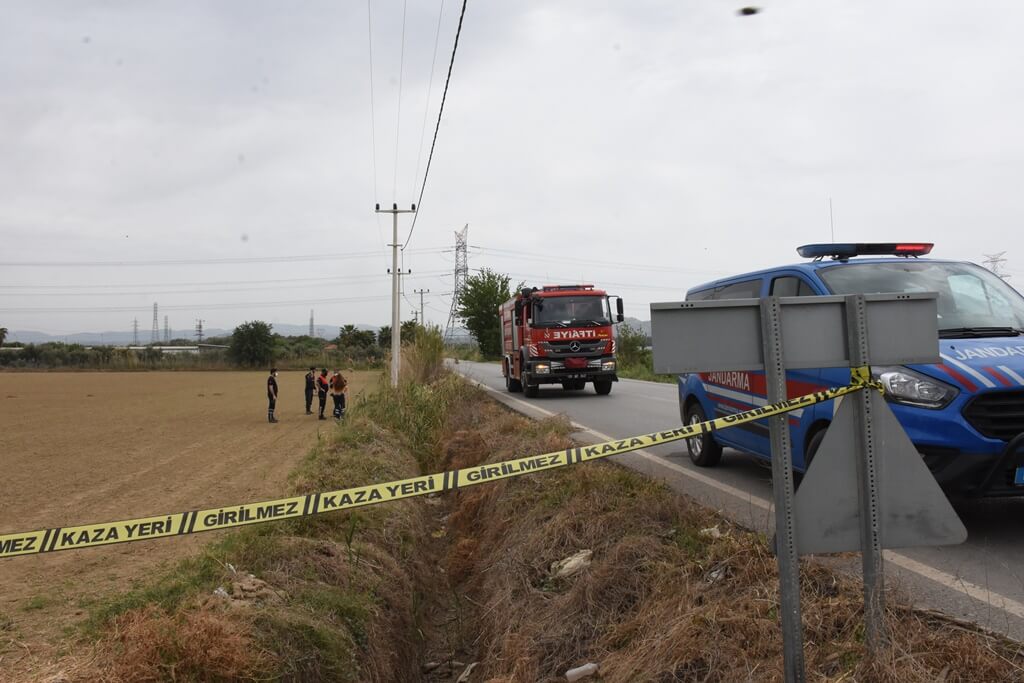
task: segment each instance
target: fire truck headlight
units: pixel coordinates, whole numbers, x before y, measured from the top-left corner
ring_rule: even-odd
[[[615,371],[616,367],[616,362],[613,360],[607,360],[602,363],[602,371],[609,372]]]
[[[547,363],[538,363],[534,365],[534,371],[538,374],[550,374],[550,365]]]

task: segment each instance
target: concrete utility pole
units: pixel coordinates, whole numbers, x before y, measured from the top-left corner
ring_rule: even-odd
[[[414,293],[420,294],[419,325],[425,325],[424,308],[424,294],[431,291],[428,289],[420,289],[418,290],[414,290]]]
[[[391,387],[397,387],[398,383],[400,364],[400,301],[399,296],[400,288],[399,283],[400,271],[399,266],[398,215],[402,213],[416,213],[416,207],[413,203],[410,210],[400,210],[395,202],[390,210],[381,210],[379,203],[375,207],[375,213],[391,213],[393,217],[393,241],[391,245],[393,254],[393,265],[390,271],[392,275],[392,327],[391,350],[392,355],[391,370]]]

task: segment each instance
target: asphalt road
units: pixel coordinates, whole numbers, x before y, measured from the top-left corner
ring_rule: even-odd
[[[966,619],[1019,640],[1024,640],[1024,531],[1024,499],[962,502],[955,507],[970,534],[963,545],[885,551],[886,584],[906,591],[917,604]],[[542,386],[537,399],[506,393],[499,365],[461,361],[452,368],[489,390],[495,398],[533,418],[563,413],[580,428],[576,438],[592,443],[674,428],[680,424],[676,385],[628,380],[619,381],[608,396],[596,396],[590,384],[585,391],[565,392],[557,385]],[[771,534],[774,529],[770,469],[752,457],[728,448],[717,468],[698,468],[691,463],[681,442],[614,457],[614,461],[666,482],[672,488],[718,510],[741,525]],[[859,560],[833,560],[851,571],[859,571]]]

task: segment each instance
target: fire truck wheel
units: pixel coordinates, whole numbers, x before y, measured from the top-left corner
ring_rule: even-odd
[[[594,382],[594,386],[595,390],[598,395],[606,395],[610,393],[612,388],[612,381],[608,380],[599,380]]]
[[[539,385],[526,383],[523,386],[523,392],[526,397],[530,398],[534,398],[538,396],[539,392]]]
[[[710,432],[686,439],[687,451],[692,462],[701,467],[712,467],[718,464],[722,455],[722,447],[713,438]],[[700,404],[695,402],[687,408],[685,423],[689,425],[698,424],[707,420],[705,413]]]
[[[509,390],[509,393],[519,393],[522,389],[522,382],[512,377],[512,375],[505,375],[505,388]]]

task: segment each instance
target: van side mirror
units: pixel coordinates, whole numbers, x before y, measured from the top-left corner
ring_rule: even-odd
[[[617,311],[617,322],[624,322],[624,305],[622,297],[618,297],[616,305]]]

